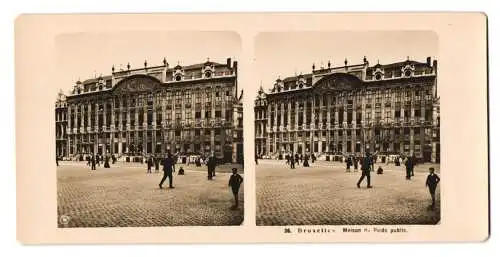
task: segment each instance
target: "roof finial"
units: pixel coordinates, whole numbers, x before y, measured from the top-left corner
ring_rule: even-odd
[[[346,57],[344,62],[345,66],[347,66],[348,62]]]
[[[377,64],[381,64],[379,62],[379,59],[377,59]]]
[[[207,62],[210,62],[210,60],[208,56],[207,58]]]
[[[165,65],[167,65],[167,61],[165,57],[164,56],[163,63]]]
[[[145,60],[144,65],[146,69],[147,66],[147,60]]]
[[[128,61],[127,66],[127,70],[130,70],[130,63]]]
[[[365,55],[363,58],[363,62],[366,63],[367,63],[367,59]]]
[[[407,61],[409,61],[409,56],[407,56]]]
[[[115,70],[115,66],[113,65],[112,65],[112,72],[113,74]]]
[[[315,68],[315,63],[313,62],[312,69],[314,72]]]
[[[328,61],[328,65],[327,63],[329,69],[331,67],[331,63],[329,59]]]

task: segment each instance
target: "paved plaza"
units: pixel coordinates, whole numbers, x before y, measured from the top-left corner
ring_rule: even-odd
[[[375,171],[371,173],[371,183],[374,188],[366,188],[366,179],[361,183],[361,188],[357,188],[356,184],[362,171],[354,172],[346,173],[344,164],[337,162],[318,161],[306,168],[301,166],[293,170],[285,165],[285,161],[269,160],[259,160],[256,170],[257,217],[257,225],[380,225],[403,224],[436,224],[440,218],[440,185],[436,191],[436,210],[428,210],[431,200],[429,192],[425,185],[429,167],[433,166],[439,176],[439,164],[422,164],[415,167],[415,175],[411,181],[405,180],[405,166],[382,165],[385,174],[377,175]],[[376,170],[380,164],[375,164]]]
[[[58,227],[140,227],[163,226],[210,226],[241,225],[244,217],[244,200],[243,196],[244,188],[242,183],[239,193],[240,206],[238,210],[230,210],[234,200],[231,190],[228,186],[228,182],[232,165],[225,165],[216,169],[216,177],[211,181],[207,180],[206,167],[184,166],[185,175],[174,174],[174,189],[168,189],[168,177],[161,190],[158,185],[163,175],[162,165],[159,172],[150,174],[146,173],[146,164],[134,163],[118,163],[107,169],[98,166],[96,171],[90,171],[90,167],[86,166],[86,162],[60,162],[57,171]],[[238,168],[240,174],[244,177],[241,165],[233,165]]]

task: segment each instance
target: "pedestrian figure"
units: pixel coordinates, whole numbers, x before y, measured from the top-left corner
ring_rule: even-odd
[[[258,165],[258,156],[256,153],[255,158],[255,164]]]
[[[212,180],[215,172],[215,165],[216,167],[215,158],[212,156],[210,156],[207,161],[208,178],[208,180]]]
[[[346,157],[345,163],[346,161],[346,172],[350,172],[350,168],[352,164],[352,162],[351,157]]]
[[[309,157],[310,156],[306,155],[304,157],[303,166],[305,167],[309,167],[310,166],[308,161]]]
[[[154,159],[155,169],[155,173],[158,173],[159,171],[159,166],[160,158],[156,157]]]
[[[289,157],[290,161],[290,167],[291,169],[295,169],[295,161],[293,155],[293,154]]]
[[[117,163],[116,162],[116,157],[113,153],[113,155],[111,155],[112,163],[113,164]]]
[[[98,155],[96,155],[96,162],[99,167],[100,167],[100,156]]]
[[[377,157],[374,153],[372,156],[371,154],[371,171],[372,171],[376,170],[374,168],[374,163],[376,163]]]
[[[354,171],[357,172],[358,170],[358,158],[356,157],[351,158],[353,159]]]
[[[181,166],[178,172],[178,175],[184,175],[184,170]]]
[[[406,169],[406,178],[407,180],[411,180],[411,172],[413,169],[413,161],[411,157],[407,157],[407,159],[405,163]]]
[[[417,163],[417,159],[414,153],[412,157],[411,156],[412,160],[412,163],[413,165],[411,169],[411,176],[414,176],[414,167],[415,167]]]
[[[93,154],[91,158],[91,170],[96,170],[96,156],[95,158]]]
[[[87,166],[91,166],[91,157],[92,156],[88,155],[86,157],[87,162]]]
[[[237,170],[236,168],[232,168],[232,174],[227,185],[231,187],[235,202],[231,209],[236,210],[234,209],[238,209],[239,202],[238,199],[238,195],[240,186],[243,181],[243,179],[238,173],[237,175]]]
[[[151,169],[153,165],[153,161],[151,157],[150,156],[147,160],[147,173],[151,173]]]
[[[58,159],[57,155],[56,158],[56,166],[59,166]]]
[[[173,185],[173,177],[172,175],[175,170],[174,162],[170,153],[169,153],[165,159],[163,164],[163,168],[164,174],[162,179],[159,185],[160,189],[162,189],[162,186],[167,177],[169,178],[169,188],[174,188]]]
[[[297,152],[295,155],[294,161],[295,159],[296,164],[299,164],[299,155]]]
[[[109,160],[109,156],[105,156],[104,159],[105,159],[104,164],[104,168],[110,168]]]
[[[379,168],[377,170],[377,174],[383,174],[383,170],[381,166],[379,166]]]
[[[434,168],[430,166],[429,171],[430,172],[429,174],[426,181],[426,186],[427,188],[428,186],[432,201],[432,202],[431,206],[429,208],[433,210],[435,209],[435,194],[436,188],[440,180],[439,176],[434,173]]]
[[[357,187],[360,188],[360,184],[366,176],[367,180],[367,188],[372,188],[370,178],[371,162],[372,158],[371,158],[369,153],[366,153],[366,157],[363,158],[361,169],[362,170],[362,174],[357,184]]]
[[[316,155],[315,157],[314,152],[311,156],[311,161],[314,165],[314,163],[316,160]]]

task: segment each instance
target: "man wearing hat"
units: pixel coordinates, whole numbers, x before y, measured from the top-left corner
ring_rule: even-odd
[[[165,159],[163,165],[163,167],[164,175],[159,185],[160,189],[162,189],[162,185],[166,179],[168,176],[169,178],[169,188],[174,188],[173,185],[173,175],[172,175],[174,171],[174,161],[172,158],[171,154],[169,153]]]
[[[367,152],[365,157],[363,158],[362,162],[361,171],[362,169],[362,174],[357,184],[357,187],[360,188],[360,184],[366,176],[367,180],[367,188],[372,188],[371,184],[370,183],[370,173],[372,165],[372,159],[369,153]]]

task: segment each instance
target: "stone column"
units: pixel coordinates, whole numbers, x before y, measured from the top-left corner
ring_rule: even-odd
[[[152,121],[152,129],[153,127],[152,136],[152,144],[151,142],[152,148],[151,150],[154,155],[156,152],[156,144],[157,146],[156,139],[156,130],[157,132],[156,119],[156,98],[158,96],[153,95],[153,103],[152,107],[153,109],[152,116],[153,114]]]
[[[91,117],[92,109],[92,105],[93,104],[89,103],[87,105],[88,114],[87,119],[88,129],[92,129],[93,128],[92,123]]]
[[[284,118],[285,120],[284,113],[284,108],[285,104],[282,102],[279,104],[281,105],[280,108],[281,106],[280,111],[280,123],[283,128],[284,125]]]
[[[293,124],[294,126],[294,130],[296,131],[298,127],[298,123],[299,107],[299,101],[295,101],[295,123]],[[295,151],[296,150],[296,146],[294,146]]]
[[[291,102],[289,99],[287,102],[287,124],[288,128],[292,128],[291,119]]]

